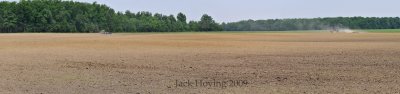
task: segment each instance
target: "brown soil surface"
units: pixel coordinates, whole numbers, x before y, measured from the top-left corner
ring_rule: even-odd
[[[0,34],[0,94],[60,94],[121,94],[125,93],[142,94],[233,94],[304,93],[348,93],[352,94],[357,93],[361,94],[368,93],[400,93],[400,33],[371,33],[349,34],[339,33],[335,34],[325,33],[146,33],[124,34],[114,34],[110,36],[98,34]]]

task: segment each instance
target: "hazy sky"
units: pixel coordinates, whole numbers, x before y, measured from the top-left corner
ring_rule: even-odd
[[[177,13],[182,12],[186,14],[190,20],[199,20],[202,14],[206,13],[210,15],[219,22],[227,22],[251,19],[263,19],[286,18],[301,18],[324,17],[349,16],[373,16],[377,17],[390,16],[400,16],[400,0],[75,0],[73,1],[92,2],[96,1],[99,3],[107,5],[118,11],[132,10],[132,12],[145,11],[155,12],[165,14],[172,14],[176,15]],[[16,1],[14,0],[0,0],[1,1]]]

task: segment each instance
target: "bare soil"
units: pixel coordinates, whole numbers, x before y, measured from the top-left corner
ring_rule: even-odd
[[[400,93],[400,33],[369,33],[351,34],[339,33],[335,34],[325,33],[150,33],[114,34],[110,36],[98,34],[34,34],[25,33],[21,34],[0,34],[0,94],[7,94],[131,94],[257,94],[280,93],[286,94],[301,93],[348,93],[352,94],[379,93]]]

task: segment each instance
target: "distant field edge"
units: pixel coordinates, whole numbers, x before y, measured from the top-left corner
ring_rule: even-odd
[[[400,29],[359,29],[354,31],[361,31],[373,33],[400,33]]]

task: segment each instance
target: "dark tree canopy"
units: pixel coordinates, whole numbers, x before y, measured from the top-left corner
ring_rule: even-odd
[[[200,18],[202,19],[198,22],[194,21],[190,21],[189,24],[189,28],[193,30],[200,31],[222,31],[223,29],[219,24],[214,21],[212,17],[206,14],[205,14]]]
[[[182,13],[177,14],[177,16],[171,15],[165,15],[157,13],[143,12],[134,13],[130,11],[121,12],[117,12],[105,5],[101,5],[96,3],[86,3],[70,1],[54,0],[23,0],[16,2],[0,1],[0,32],[64,32],[76,32],[85,33],[98,32],[102,30],[113,32],[166,32],[189,31],[200,31],[197,29],[191,29],[186,20],[186,16]],[[211,30],[218,30],[216,29],[208,29]]]
[[[185,15],[182,13],[178,13],[177,18],[179,22],[187,23],[186,22],[186,15]]]
[[[201,21],[199,23],[199,28],[200,26],[199,30],[202,31],[211,31],[218,30],[220,29],[218,25],[213,19],[212,17],[206,14],[201,17]]]

